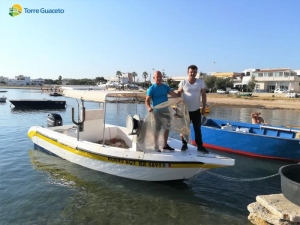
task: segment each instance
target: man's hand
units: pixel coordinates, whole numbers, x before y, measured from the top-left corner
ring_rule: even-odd
[[[150,106],[148,109],[148,112],[152,112],[153,110],[152,106],[151,108]]]

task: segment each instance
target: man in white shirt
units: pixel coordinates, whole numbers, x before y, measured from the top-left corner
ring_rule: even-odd
[[[201,131],[201,113],[205,116],[206,98],[206,88],[205,84],[202,79],[197,79],[196,77],[198,68],[194,65],[190,65],[187,72],[188,74],[188,78],[180,82],[178,88],[178,96],[180,97],[183,92],[183,100],[188,107],[190,119],[193,124],[195,136],[195,141],[198,147],[198,151],[205,153],[209,153],[207,149],[203,145]],[[187,142],[181,136],[183,145],[181,150],[184,151],[188,149]],[[200,114],[200,106],[201,96],[202,98],[202,111]]]

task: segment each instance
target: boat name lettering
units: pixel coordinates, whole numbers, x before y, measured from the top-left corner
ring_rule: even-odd
[[[124,164],[133,166],[150,167],[171,167],[171,164],[169,163],[163,163],[151,162],[147,162],[131,160],[122,159],[110,157],[107,157],[108,161],[115,163]]]
[[[150,167],[162,167],[161,163],[153,163],[149,162],[148,165]]]
[[[119,163],[123,163],[126,161],[122,159],[108,157],[108,161]]]
[[[120,159],[116,158],[108,157],[108,161],[109,161],[122,164],[132,165],[136,165],[136,161],[132,160],[128,160]]]
[[[141,162],[140,160],[139,165],[140,166],[146,167],[147,166],[146,162]]]

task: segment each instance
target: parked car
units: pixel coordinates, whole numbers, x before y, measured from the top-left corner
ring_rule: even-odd
[[[252,91],[254,92],[252,93],[267,93],[267,91],[258,89],[256,89]]]
[[[236,89],[232,89],[228,92],[231,94],[236,94],[240,92]]]
[[[221,89],[218,89],[217,92],[219,94],[225,94],[227,92]]]
[[[276,88],[278,89],[275,89],[274,93],[286,93],[289,91],[285,89]]]

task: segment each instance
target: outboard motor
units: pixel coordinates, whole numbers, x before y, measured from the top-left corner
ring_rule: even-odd
[[[60,115],[55,113],[50,113],[49,115],[48,113],[47,121],[47,125],[48,127],[61,126],[63,125],[63,123],[62,119]]]

